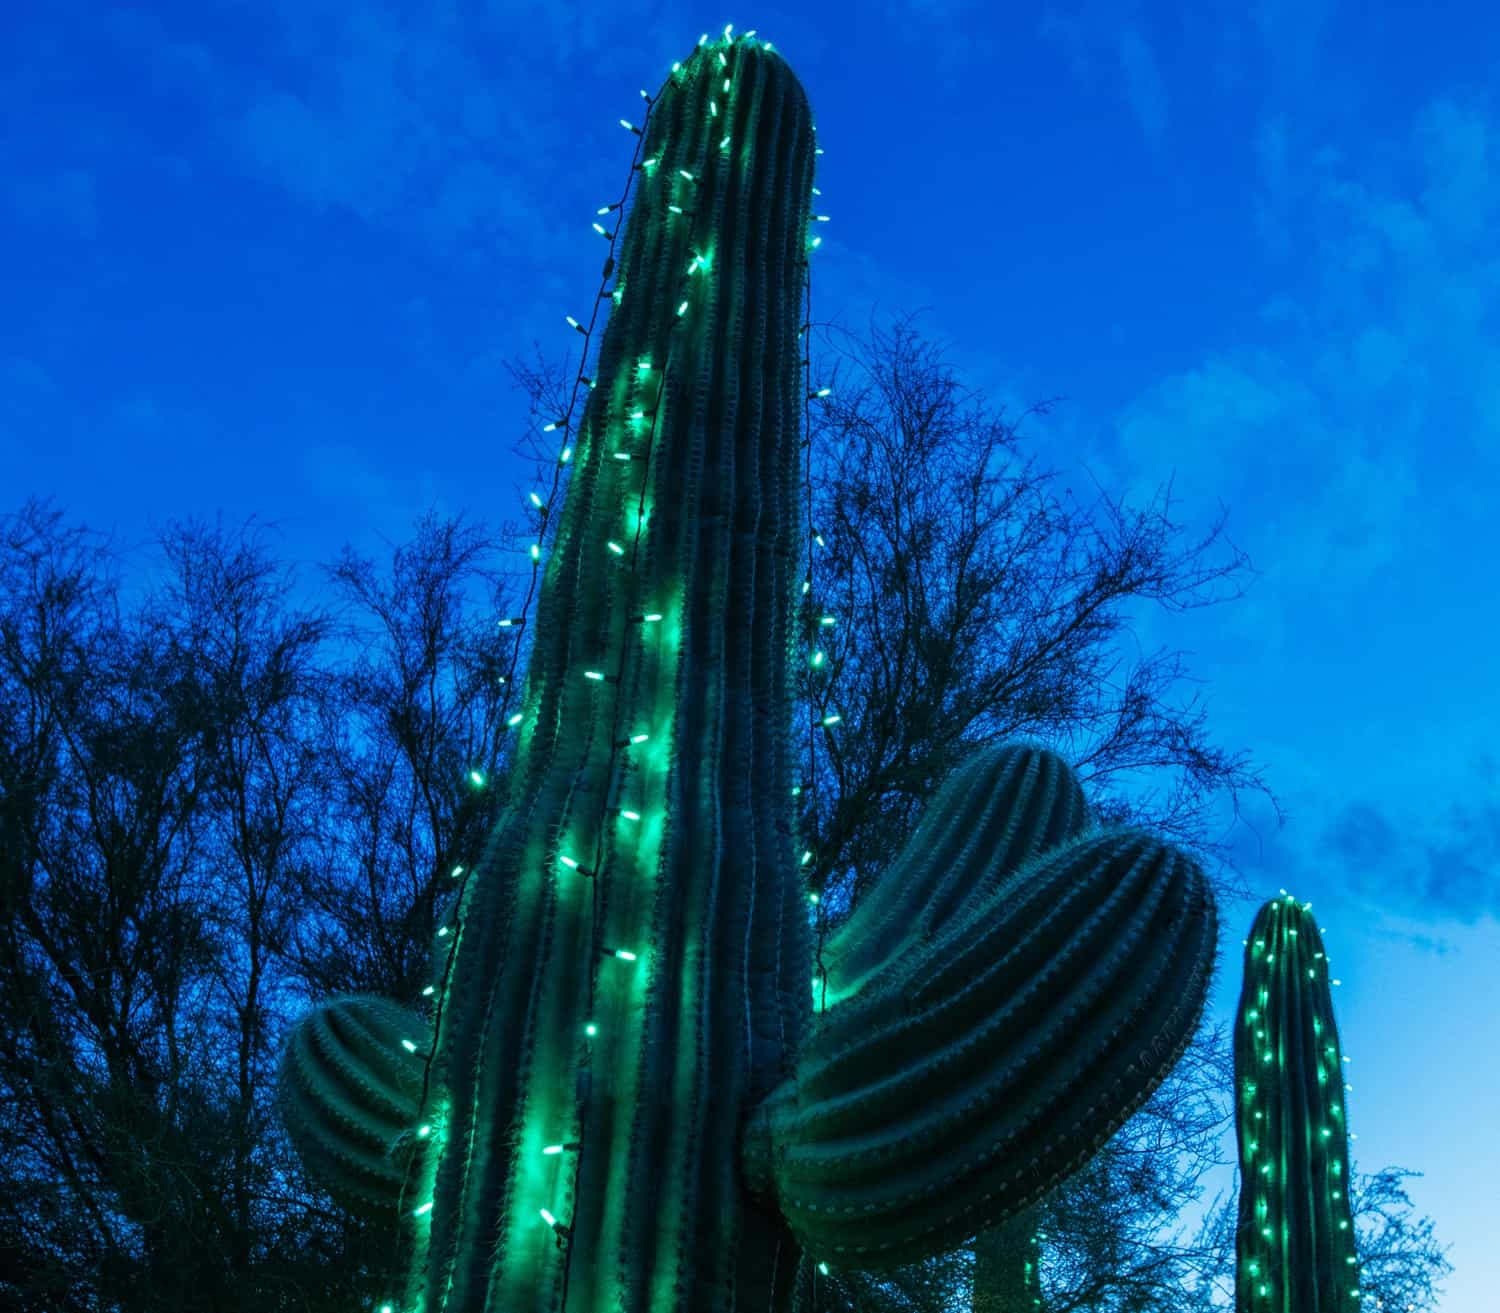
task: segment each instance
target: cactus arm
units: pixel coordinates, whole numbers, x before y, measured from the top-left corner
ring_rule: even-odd
[[[1037,744],[988,745],[974,752],[943,782],[906,847],[846,922],[830,935],[821,955],[827,986],[816,991],[819,1007],[831,1007],[858,992],[865,983],[885,969],[913,939],[928,943],[970,903],[986,896],[998,881],[1016,871],[1029,859],[1080,834],[1087,824],[1087,807],[1077,776],[1059,754]]]
[[[368,1218],[395,1219],[408,1157],[421,1150],[420,1138],[414,1132],[431,1028],[423,1018],[393,1003],[377,997],[349,995],[328,1000],[300,1018],[283,1053],[278,1079],[278,1103],[289,1137],[311,1176],[350,1210]]]
[[[1327,958],[1320,931],[1307,906],[1287,894],[1266,903],[1258,912],[1245,947],[1243,980],[1234,1033],[1235,1108],[1241,1179],[1237,1233],[1236,1313],[1267,1313],[1287,1307],[1303,1313],[1355,1313],[1360,1308],[1359,1273],[1351,1209],[1342,1056],[1332,1002]]]
[[[915,941],[857,995],[818,1017],[793,1073],[754,1110],[746,1125],[742,1152],[747,1185],[763,1199],[770,1196],[806,1250],[829,1261],[878,1271],[945,1251],[1024,1208],[1080,1167],[1146,1099],[1181,1057],[1203,1004],[1215,953],[1216,917],[1209,886],[1194,861],[1142,831],[1083,835],[1042,856],[975,902],[929,946]]]

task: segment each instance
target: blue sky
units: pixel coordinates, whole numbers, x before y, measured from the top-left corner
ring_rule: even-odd
[[[1175,517],[1197,537],[1220,512],[1260,573],[1244,600],[1185,615],[1131,610],[1141,648],[1185,647],[1221,745],[1249,749],[1289,812],[1285,828],[1253,806],[1235,848],[1247,880],[1314,900],[1338,974],[1357,1168],[1418,1168],[1411,1195],[1452,1248],[1444,1313],[1492,1309],[1500,1262],[1493,1240],[1500,1162],[1491,1013],[1500,996],[1500,708],[1494,695],[1500,458],[1499,108],[1488,87],[1500,24],[1492,5],[1343,7],[1320,0],[1197,3],[761,5],[755,12],[672,2],[595,5],[312,0],[103,6],[56,0],[44,12],[6,8],[0,39],[15,58],[0,90],[0,510],[36,494],[131,545],[182,512],[281,520],[284,559],[326,562],[345,541],[381,557],[428,505],[496,523],[522,514],[512,486],[531,470],[508,453],[528,419],[501,361],[570,345],[564,314],[586,315],[605,249],[590,227],[596,206],[617,199],[633,145],[619,125],[706,30],[755,28],[785,54],[809,91],[819,129],[822,246],[814,257],[814,315],[862,332],[873,302],[886,314],[929,307],[918,324],[995,404],[1067,399],[1022,427],[1036,453],[1082,495],[1091,476],[1139,506],[1174,474]],[[1235,948],[1255,909],[1224,908]],[[1231,968],[1214,1003],[1227,1016],[1238,984]]]

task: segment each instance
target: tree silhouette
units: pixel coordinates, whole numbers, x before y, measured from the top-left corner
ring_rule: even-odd
[[[310,990],[368,982],[415,991],[417,951],[440,884],[437,860],[465,830],[488,826],[490,801],[447,769],[456,758],[487,772],[502,766],[492,732],[506,686],[478,680],[472,665],[500,657],[495,639],[454,641],[441,604],[493,546],[456,526],[426,523],[378,618],[395,621],[378,648],[394,680],[371,674],[372,662],[330,669],[324,648],[363,637],[324,614],[284,613],[287,590],[259,543],[193,523],[174,525],[160,540],[171,575],[130,617],[121,617],[113,550],[33,501],[0,524],[0,885],[7,913],[0,942],[0,1059],[6,1260],[0,1284],[21,1306],[52,1309],[345,1308],[364,1297],[387,1238],[327,1207],[307,1185],[271,1110],[271,1081],[282,1033]],[[428,568],[403,574],[412,554]]]

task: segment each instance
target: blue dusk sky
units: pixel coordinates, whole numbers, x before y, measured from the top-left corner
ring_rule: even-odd
[[[1500,501],[1500,109],[1491,90],[1500,35],[1496,6],[1295,2],[763,4],[753,10],[679,3],[285,0],[134,5],[56,0],[3,8],[0,99],[0,512],[34,494],[127,545],[137,580],[151,577],[150,532],[183,513],[280,521],[277,554],[300,567],[307,597],[345,540],[382,562],[427,506],[495,525],[524,512],[513,488],[532,468],[509,453],[528,417],[502,361],[571,349],[566,313],[587,318],[606,248],[589,224],[619,194],[635,143],[621,127],[705,31],[754,28],[785,55],[809,92],[823,149],[812,315],[862,332],[877,301],[883,317],[911,309],[965,380],[1012,416],[1047,396],[1066,400],[1022,426],[1028,449],[1082,493],[1089,478],[1138,507],[1174,476],[1174,515],[1194,542],[1220,513],[1258,572],[1243,600],[1181,615],[1130,608],[1141,650],[1185,648],[1218,745],[1248,750],[1287,809],[1285,826],[1254,800],[1232,835],[1242,876],[1265,897],[1284,886],[1318,910],[1337,975],[1356,1168],[1413,1167],[1412,1198],[1452,1250],[1443,1313],[1488,1313],[1500,1288],[1500,1139],[1494,1023],[1500,990],[1500,710],[1495,693]],[[1230,1015],[1250,903],[1223,908],[1227,957],[1212,1006]]]

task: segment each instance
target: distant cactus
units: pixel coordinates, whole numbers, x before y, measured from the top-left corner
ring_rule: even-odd
[[[1344,1078],[1326,955],[1318,926],[1305,905],[1288,894],[1265,903],[1255,919],[1245,949],[1243,984],[1234,1033],[1235,1104],[1241,1180],[1237,1234],[1236,1313],[1352,1313],[1360,1308],[1360,1278],[1350,1204]]]
[[[544,578],[505,811],[468,877],[454,921],[419,1115],[433,1130],[398,1192],[408,1282],[392,1313],[786,1313],[804,1304],[813,1263],[882,1268],[940,1253],[1016,1213],[1085,1162],[1158,1085],[1185,1047],[1203,1003],[1215,949],[1215,907],[1199,867],[1143,831],[1089,833],[1079,782],[1059,756],[1031,745],[979,749],[948,779],[884,880],[823,953],[827,979],[817,979],[796,827],[792,663],[805,599],[800,568],[801,329],[815,149],[810,110],[799,82],[770,47],[725,35],[678,66],[649,109],[640,193],[620,239],[615,302],[578,432],[574,470]],[[322,1078],[300,1038],[289,1052],[315,1171],[332,1164],[359,1198],[391,1196],[368,1144],[406,1076]],[[335,1091],[352,1078],[363,1113],[341,1114]]]
[[[1038,1230],[1040,1207],[1034,1204],[998,1225],[980,1233],[974,1241],[974,1266],[971,1313],[1038,1313],[1042,1308],[1040,1273],[1042,1254]]]

